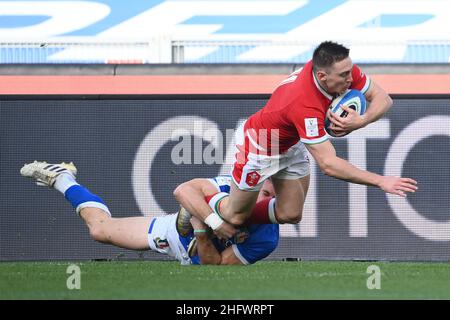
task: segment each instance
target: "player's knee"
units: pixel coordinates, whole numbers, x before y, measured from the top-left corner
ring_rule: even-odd
[[[282,210],[278,211],[277,209],[276,214],[276,220],[283,224],[285,223],[290,224],[297,224],[301,221],[302,217],[302,213],[301,211],[293,210]]]
[[[295,215],[297,216],[291,216],[286,218],[288,219],[285,219],[284,223],[291,224],[296,224],[300,223],[300,222],[302,218],[302,216],[300,215]]]

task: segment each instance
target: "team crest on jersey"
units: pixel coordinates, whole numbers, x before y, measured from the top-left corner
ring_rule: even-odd
[[[240,244],[244,242],[248,239],[249,235],[249,231],[246,229],[241,229],[235,236],[234,241],[236,244]]]
[[[246,177],[246,181],[245,179],[247,185],[253,187],[257,185],[261,177],[259,173],[257,171],[253,171],[248,173],[247,173]]]
[[[156,247],[160,249],[164,249],[168,247],[169,245],[168,241],[166,240],[168,239],[162,239],[158,237],[157,237],[153,239],[154,242]]]

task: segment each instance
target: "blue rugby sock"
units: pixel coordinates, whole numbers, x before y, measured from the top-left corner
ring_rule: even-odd
[[[108,208],[100,197],[92,193],[86,188],[78,184],[76,184],[67,189],[64,194],[65,198],[70,202],[72,206],[76,211],[79,215],[80,210],[87,207],[92,207],[101,209],[106,212],[111,216],[111,214]]]

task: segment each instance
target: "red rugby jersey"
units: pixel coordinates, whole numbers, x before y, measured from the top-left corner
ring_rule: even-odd
[[[327,110],[333,97],[320,87],[318,81],[313,74],[312,61],[309,61],[303,68],[293,73],[276,88],[266,105],[259,111],[248,118],[244,128],[252,145],[245,148],[257,148],[259,154],[268,154],[283,153],[300,140],[306,144],[315,144],[327,140],[327,135],[324,126]],[[364,93],[368,90],[371,81],[357,66],[353,64],[352,75],[353,81],[350,88],[356,89]]]

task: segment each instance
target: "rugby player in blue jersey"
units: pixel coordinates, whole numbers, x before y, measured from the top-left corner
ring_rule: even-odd
[[[97,196],[76,181],[77,168],[71,163],[51,164],[36,161],[29,164],[25,164],[20,171],[23,176],[34,179],[38,185],[51,187],[61,192],[88,226],[91,237],[96,241],[117,246],[123,248],[137,250],[153,250],[170,256],[180,261],[182,265],[196,264],[237,265],[251,264],[264,258],[274,251],[277,246],[279,237],[279,225],[273,224],[249,225],[240,227],[237,231],[235,236],[229,239],[218,239],[202,221],[191,215],[182,207],[177,214],[162,215],[155,218],[142,216],[122,218],[113,218],[106,204]],[[205,198],[219,192],[229,192],[231,178],[226,176],[220,176],[213,179],[195,179],[184,183],[176,189],[175,196],[188,206],[190,210],[201,217],[203,212],[211,212]],[[270,198],[274,196],[273,186],[268,179],[261,190],[259,200]],[[192,224],[187,227],[185,221],[178,219],[180,212]],[[230,225],[222,224],[222,228],[234,228]],[[181,222],[185,223],[182,229],[178,226]]]

